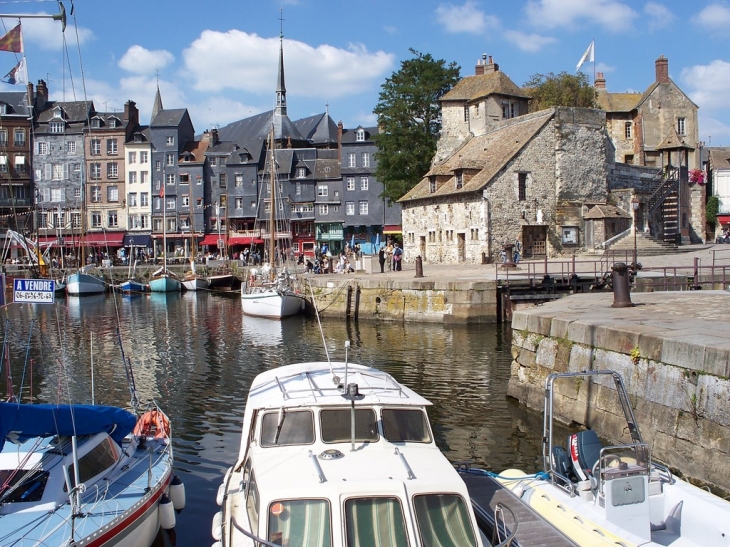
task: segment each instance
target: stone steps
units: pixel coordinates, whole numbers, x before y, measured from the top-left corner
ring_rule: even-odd
[[[636,237],[636,245],[638,256],[654,256],[682,252],[676,244],[657,240],[653,238],[649,235],[643,232],[637,232]],[[607,251],[633,251],[634,247],[634,237],[631,233],[626,236],[614,242]]]

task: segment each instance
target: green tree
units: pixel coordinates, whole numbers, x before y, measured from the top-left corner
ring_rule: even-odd
[[[717,215],[719,214],[720,204],[719,198],[716,196],[711,196],[707,198],[706,205],[706,221],[708,225],[715,229],[717,225]]]
[[[562,72],[556,75],[552,73],[545,74],[534,74],[522,87],[533,97],[529,106],[530,113],[556,106],[597,108],[595,91],[585,74],[581,72],[575,75]]]
[[[378,163],[375,175],[384,185],[383,197],[395,202],[417,184],[428,170],[436,149],[436,145],[441,127],[441,115],[439,99],[451,89],[459,80],[460,67],[454,63],[447,64],[444,60],[436,60],[429,54],[422,54],[410,48],[413,58],[402,61],[400,70],[394,73],[382,85],[378,103],[374,109],[380,131],[375,140],[378,149],[376,156]]]

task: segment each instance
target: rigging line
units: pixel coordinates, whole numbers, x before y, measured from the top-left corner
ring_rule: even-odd
[[[333,371],[331,360],[326,342],[316,301],[311,283],[308,282],[308,284],[312,298],[312,303],[315,310],[318,325],[322,340],[330,371],[334,378],[334,369]]]
[[[25,377],[28,366],[32,361],[30,356],[30,352],[31,342],[33,331],[36,321],[35,319],[31,319],[30,325],[26,347],[26,353],[24,362],[23,371],[19,388],[19,400],[22,400],[22,393],[24,385]],[[30,393],[31,400],[32,402],[32,393]]]

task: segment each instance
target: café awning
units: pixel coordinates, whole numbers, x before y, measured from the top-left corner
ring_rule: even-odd
[[[121,247],[124,236],[124,232],[96,232],[87,234],[80,240],[84,246],[111,247]]]
[[[248,245],[253,243],[256,244],[260,244],[264,243],[263,239],[251,237],[232,237],[228,239],[228,246],[239,245]]]
[[[402,227],[399,225],[385,225],[383,231],[384,234],[401,234],[402,232]]]
[[[221,239],[225,242],[226,238],[226,234],[220,234],[220,236],[217,234],[206,234],[200,243],[202,245],[213,246],[217,246],[219,239]]]

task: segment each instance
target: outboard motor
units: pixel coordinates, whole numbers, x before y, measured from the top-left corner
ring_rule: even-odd
[[[589,480],[593,467],[599,458],[602,444],[594,430],[584,430],[572,435],[568,436],[568,444],[570,452],[570,457],[575,474],[579,481]]]

